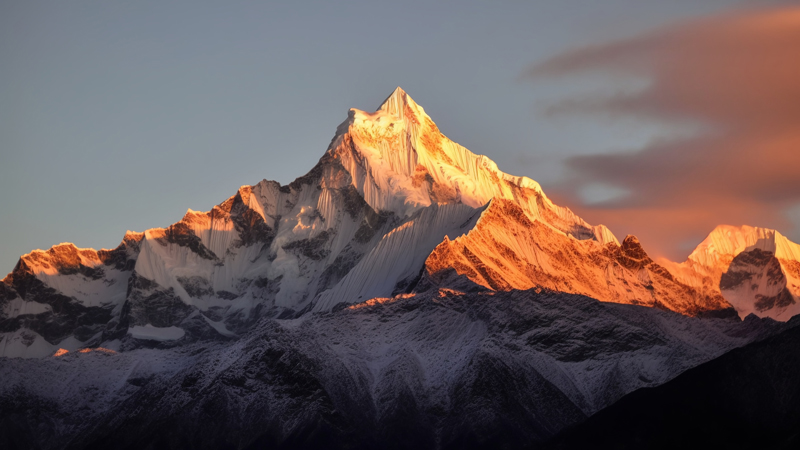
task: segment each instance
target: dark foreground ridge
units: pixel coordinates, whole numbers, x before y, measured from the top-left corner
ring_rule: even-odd
[[[689,370],[675,379],[661,386],[637,390],[579,425],[565,430],[546,446],[547,450],[596,449],[754,449],[800,449],[800,326],[800,317],[796,317],[788,323],[794,327],[768,339],[729,352],[719,358]]]

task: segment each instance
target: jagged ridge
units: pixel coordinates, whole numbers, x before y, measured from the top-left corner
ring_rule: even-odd
[[[591,296],[600,300],[658,307],[690,315],[725,315],[733,312],[717,279],[708,280],[651,261],[635,238],[627,238],[621,245],[606,226],[591,226],[564,207],[553,204],[534,180],[505,174],[487,157],[475,154],[445,137],[419,105],[398,87],[374,113],[353,109],[339,127],[325,154],[309,173],[286,186],[270,181],[241,187],[235,195],[206,213],[189,210],[178,224],[127,235],[118,250],[72,250],[68,245],[24,255],[16,269],[0,284],[2,355],[43,356],[59,348],[103,345],[122,350],[144,345],[171,346],[203,339],[227,339],[241,335],[263,317],[295,317],[310,311],[329,311],[343,305],[414,291],[419,282],[461,285],[459,278],[496,290],[525,289],[538,286]],[[763,293],[759,304],[789,315],[794,298],[779,291]],[[778,240],[774,250],[793,256],[794,248]],[[784,273],[800,272],[795,265],[780,263]],[[796,279],[788,277],[786,284],[789,294]]]

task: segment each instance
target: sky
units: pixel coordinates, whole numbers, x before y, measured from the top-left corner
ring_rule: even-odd
[[[594,224],[605,223],[620,237],[635,233],[651,254],[681,261],[714,227],[723,223],[772,227],[800,242],[800,83],[800,15],[790,2],[715,0],[625,0],[377,2],[271,2],[149,1],[127,2],[0,1],[0,272],[9,273],[21,254],[67,241],[81,247],[114,248],[127,230],[141,231],[177,222],[188,209],[207,210],[234,194],[239,186],[270,178],[285,184],[306,173],[322,155],[349,108],[373,110],[399,85],[429,113],[444,134],[476,153],[488,155],[503,171],[539,180],[547,194]]]

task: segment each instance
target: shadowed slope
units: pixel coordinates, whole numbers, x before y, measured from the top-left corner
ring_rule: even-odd
[[[586,422],[564,432],[546,447],[550,449],[672,449],[676,448],[779,449],[797,448],[800,443],[800,386],[797,382],[800,377],[800,327],[795,326],[800,322],[796,318],[789,324],[795,327],[768,339],[732,351],[714,360],[690,370],[661,386],[639,390],[623,398],[617,403],[589,418]]]

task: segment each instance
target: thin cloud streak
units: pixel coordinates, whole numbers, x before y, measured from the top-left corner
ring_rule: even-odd
[[[719,223],[746,224],[776,228],[798,240],[787,211],[800,202],[800,26],[800,7],[732,13],[679,24],[626,40],[582,48],[556,56],[532,67],[527,74],[528,79],[607,72],[623,76],[646,77],[651,81],[646,88],[629,94],[565,100],[551,107],[549,114],[598,113],[648,118],[669,122],[692,122],[703,125],[704,134],[659,141],[631,154],[592,155],[569,158],[566,163],[572,174],[555,192],[589,220],[608,224],[616,233],[636,233],[648,247],[677,260],[687,255],[678,245],[704,235]],[[590,205],[580,202],[579,189],[591,183],[616,186],[632,194],[606,202]]]

